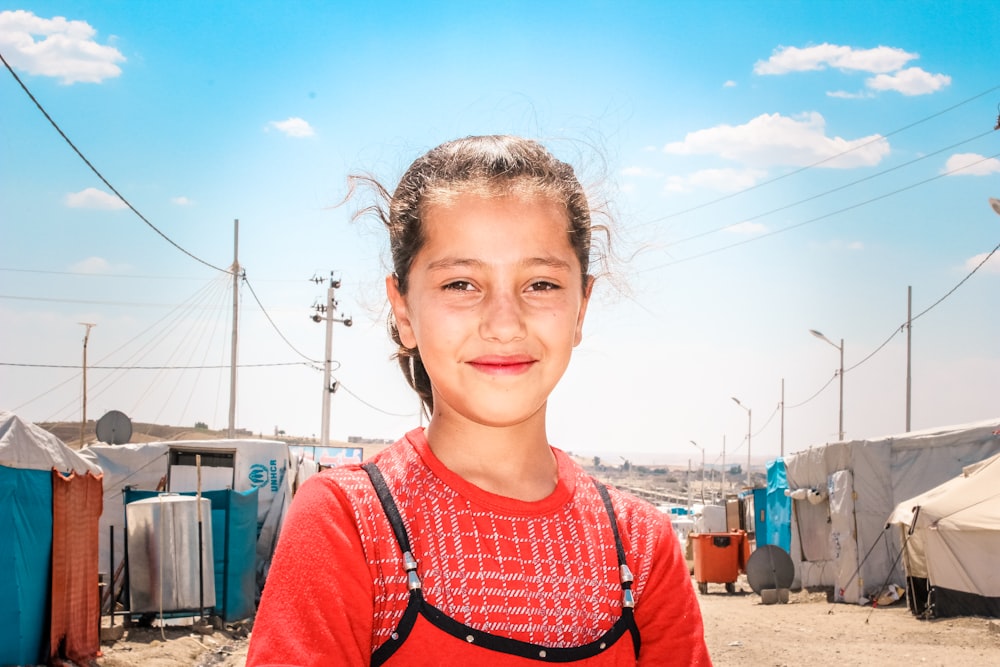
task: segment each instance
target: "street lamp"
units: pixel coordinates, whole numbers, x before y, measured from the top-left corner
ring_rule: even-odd
[[[752,487],[750,470],[751,460],[751,443],[752,421],[752,412],[750,408],[742,404],[739,399],[735,397],[730,398],[739,406],[747,412],[748,416],[747,447],[747,486]]]
[[[701,479],[701,496],[702,504],[705,505],[705,452],[704,448],[696,443],[695,441],[691,440],[691,444],[701,450],[702,454]]]
[[[820,332],[816,330],[810,329],[810,333],[814,336],[826,342],[840,351],[840,365],[838,373],[839,377],[839,429],[839,441],[844,441],[843,412],[843,398],[844,376],[844,341],[840,338],[840,346],[834,343]]]

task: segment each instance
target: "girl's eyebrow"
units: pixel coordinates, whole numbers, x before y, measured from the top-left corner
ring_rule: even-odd
[[[470,258],[448,257],[428,263],[428,270],[444,270],[458,268],[470,268],[481,269],[486,267],[489,263],[482,260]],[[554,256],[542,256],[523,259],[519,264],[525,268],[542,266],[557,270],[568,270],[572,268],[569,262]]]

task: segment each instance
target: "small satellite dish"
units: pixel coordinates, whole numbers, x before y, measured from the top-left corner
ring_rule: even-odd
[[[794,565],[789,554],[780,547],[775,545],[764,545],[756,549],[747,561],[746,572],[748,582],[754,592],[759,594],[763,589],[770,589],[789,588],[792,584],[794,577]]]
[[[104,414],[96,423],[96,434],[98,441],[113,445],[129,443],[132,435],[132,424],[130,419],[122,412],[115,410],[111,410]]]
[[[989,198],[990,205],[996,213],[1000,214],[1000,199],[994,198]]]

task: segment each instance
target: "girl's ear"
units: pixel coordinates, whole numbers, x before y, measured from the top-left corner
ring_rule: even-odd
[[[417,347],[405,297],[399,291],[397,278],[394,273],[386,276],[386,290],[401,343],[407,348],[412,349]]]
[[[578,346],[582,339],[582,329],[588,304],[591,297],[595,280],[595,276],[586,276],[587,283],[584,292],[578,315],[573,346]]]

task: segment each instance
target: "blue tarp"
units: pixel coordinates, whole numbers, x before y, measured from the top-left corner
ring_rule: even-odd
[[[0,466],[0,547],[0,662],[2,666],[46,663],[49,625],[47,612],[49,603],[52,536],[52,477],[50,471],[21,469]]]
[[[766,506],[767,521],[764,534],[758,533],[757,538],[757,545],[770,544],[779,546],[790,553],[791,537],[791,498],[785,495],[788,486],[784,459],[780,458],[767,463],[767,483]]]
[[[204,491],[201,496],[211,501],[212,541],[216,598],[214,611],[227,622],[251,617],[255,611],[256,573],[257,507],[257,488],[244,492],[226,490]],[[158,496],[158,492],[129,489],[125,488],[125,503]],[[195,496],[195,492],[187,492],[179,495]]]

